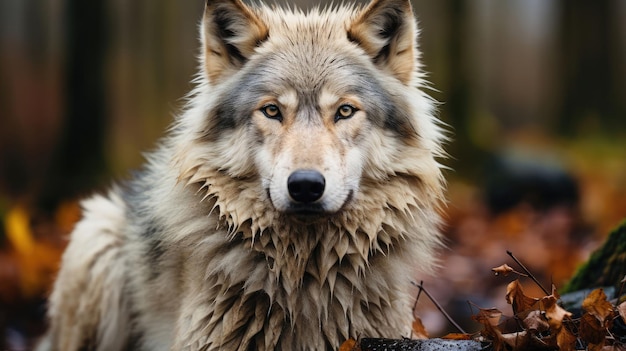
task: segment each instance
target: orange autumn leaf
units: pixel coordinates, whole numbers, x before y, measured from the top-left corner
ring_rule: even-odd
[[[554,295],[544,296],[540,301],[540,305],[545,313],[546,318],[552,330],[559,330],[562,326],[563,320],[566,318],[571,319],[572,313],[567,311],[557,304],[557,297]]]
[[[503,265],[496,267],[492,268],[492,271],[496,274],[494,275],[499,275],[501,274],[505,276],[514,271],[514,269],[509,266],[510,265],[504,264]]]
[[[560,351],[574,351],[576,342],[578,338],[573,334],[566,328],[561,328],[558,332],[556,338],[557,344]]]
[[[568,329],[564,327],[563,322],[566,319],[570,320],[572,313],[567,311],[557,304],[559,297],[554,286],[553,285],[552,295],[546,296],[541,299],[539,304],[542,310],[545,311],[545,317],[550,327],[551,334],[556,335],[556,342],[560,350],[573,351],[575,346],[576,338]]]
[[[412,325],[412,329],[413,337],[417,339],[428,339],[429,337],[428,333],[425,328],[420,318],[416,317],[413,322]]]
[[[518,279],[513,281],[507,285],[506,301],[512,306],[514,314],[517,314],[521,312],[529,309],[536,304],[539,299],[530,297],[525,295],[521,284]]]
[[[592,291],[583,301],[582,306],[583,310],[596,317],[604,327],[605,322],[611,319],[614,315],[614,308],[612,304],[608,300],[607,302],[607,297],[602,288],[600,288]]]
[[[339,351],[359,351],[361,350],[359,345],[358,345],[357,341],[351,338],[341,344]]]

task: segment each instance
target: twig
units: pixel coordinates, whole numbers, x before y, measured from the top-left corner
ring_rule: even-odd
[[[412,309],[412,312],[415,313],[415,310],[417,306],[419,299],[423,290],[424,289],[419,289]],[[414,282],[410,282],[414,285],[417,286]]]
[[[513,255],[511,251],[507,250],[507,253],[526,273],[543,291],[546,295],[551,295],[541,284],[527,268]]]
[[[422,290],[430,300],[435,306],[444,316],[460,333],[467,334],[468,333],[454,321],[450,316],[436,300],[430,294],[424,287],[423,285],[423,281],[420,281],[420,283],[418,286],[415,282],[411,282],[414,286],[418,287],[420,292],[420,294]]]

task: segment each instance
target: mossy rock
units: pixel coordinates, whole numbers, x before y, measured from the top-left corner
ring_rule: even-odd
[[[615,229],[611,232],[603,245],[590,256],[589,260],[580,267],[563,289],[563,293],[571,292],[586,289],[613,286],[619,288],[620,282],[626,276],[626,219]]]

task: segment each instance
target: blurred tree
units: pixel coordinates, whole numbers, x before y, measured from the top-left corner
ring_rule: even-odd
[[[623,115],[625,112],[623,82],[618,83],[615,75],[617,70],[617,61],[620,57],[615,49],[619,47],[620,33],[613,27],[617,21],[618,1],[581,2],[575,1],[563,1],[561,5],[561,15],[560,32],[562,47],[559,51],[562,71],[562,99],[558,129],[568,135],[574,135],[578,132],[601,132],[614,131],[616,126],[623,131]],[[612,21],[614,14],[616,20]]]
[[[472,50],[469,46],[468,33],[470,26],[468,19],[468,2],[464,0],[450,0],[446,2],[447,8],[445,12],[446,17],[441,19],[446,23],[447,28],[444,32],[442,40],[446,43],[447,51],[445,55],[448,60],[448,71],[444,75],[448,80],[443,84],[448,88],[443,98],[442,119],[453,127],[453,142],[446,148],[450,154],[455,156],[450,162],[452,167],[463,173],[471,179],[480,176],[481,169],[479,165],[485,160],[487,150],[482,150],[473,145],[468,132],[471,128],[472,118],[476,112],[474,104],[475,97],[472,93],[473,77],[470,54]]]
[[[94,187],[102,177],[105,168],[104,145],[105,120],[107,115],[104,90],[106,86],[104,72],[107,48],[105,0],[82,1],[78,0],[67,0],[65,4],[66,25],[65,30],[65,73],[66,77],[64,103],[65,109],[63,135],[56,151],[52,171],[47,179],[48,183],[41,198],[43,207],[55,206],[57,200],[76,196]]]

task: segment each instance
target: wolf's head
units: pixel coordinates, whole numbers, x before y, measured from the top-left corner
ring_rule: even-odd
[[[202,83],[193,100],[195,113],[189,113],[181,118],[182,132],[191,143],[183,152],[181,177],[188,182],[207,182],[206,187],[219,188],[210,174],[220,174],[241,182],[239,188],[226,196],[224,190],[214,189],[218,196],[238,197],[237,192],[255,182],[256,191],[247,200],[266,204],[276,212],[301,219],[332,215],[357,205],[370,189],[383,187],[394,178],[416,178],[412,182],[436,199],[441,195],[440,168],[434,158],[440,155],[441,132],[433,116],[433,102],[418,89],[423,85],[419,68],[416,41],[417,29],[409,0],[373,0],[366,8],[342,7],[305,13],[263,6],[256,8],[249,7],[239,0],[208,0],[202,25]],[[380,198],[382,207],[391,205]]]

